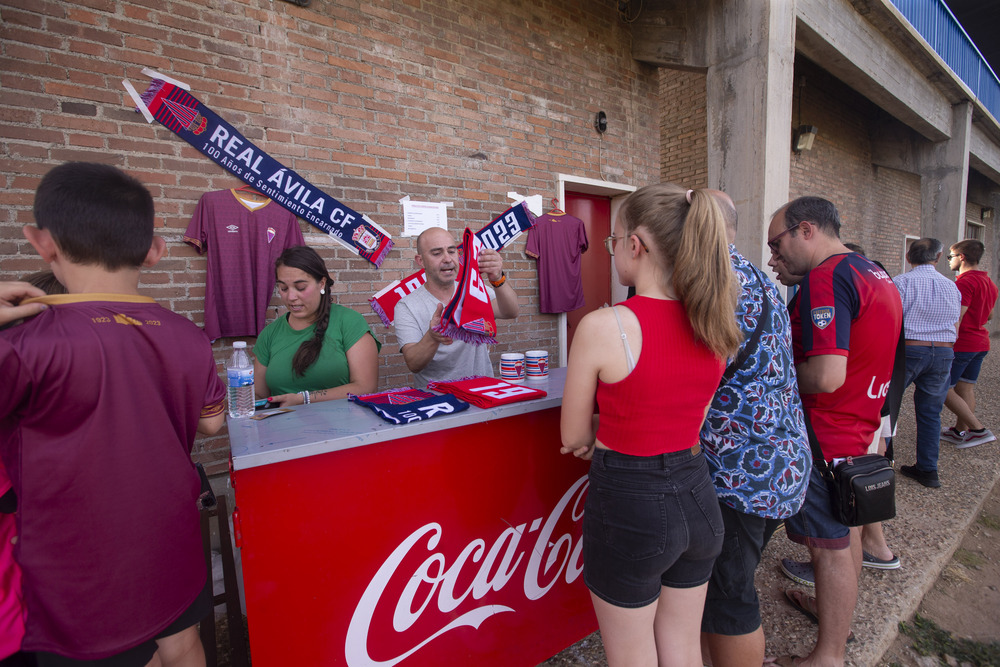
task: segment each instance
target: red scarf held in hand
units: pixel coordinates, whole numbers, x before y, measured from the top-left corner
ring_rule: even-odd
[[[461,277],[454,295],[443,311],[440,323],[434,330],[444,335],[474,345],[495,344],[496,325],[490,298],[479,271],[478,264],[478,257],[483,245],[467,226],[463,235],[463,246],[466,250]]]

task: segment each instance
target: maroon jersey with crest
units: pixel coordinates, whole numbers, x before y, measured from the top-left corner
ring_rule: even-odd
[[[255,336],[265,327],[266,311],[275,285],[274,262],[286,248],[305,244],[296,216],[288,210],[269,200],[260,205],[236,190],[222,190],[206,193],[201,197],[184,236],[185,241],[208,255],[205,307],[205,332],[212,341],[220,337]]]

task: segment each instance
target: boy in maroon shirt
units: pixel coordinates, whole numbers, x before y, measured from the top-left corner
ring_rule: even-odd
[[[140,267],[155,265],[165,250],[164,240],[154,237],[153,197],[137,180],[106,164],[67,163],[48,172],[35,196],[35,226],[24,227],[25,235],[70,293],[35,299],[47,306],[39,315],[0,333],[0,456],[18,497],[16,557],[23,570],[26,651],[36,651],[39,665],[146,665],[156,655],[162,665],[205,665],[205,657],[195,626],[212,607],[202,550],[196,501],[201,484],[189,454],[197,432],[212,434],[222,426],[224,391],[206,335],[197,326],[138,293]]]

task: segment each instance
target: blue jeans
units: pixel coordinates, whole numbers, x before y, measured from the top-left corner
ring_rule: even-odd
[[[954,352],[952,348],[944,347],[907,346],[905,352],[906,361],[904,386],[915,385],[914,396],[914,404],[917,424],[916,465],[917,469],[927,472],[937,471],[941,426],[940,416],[948,390]]]

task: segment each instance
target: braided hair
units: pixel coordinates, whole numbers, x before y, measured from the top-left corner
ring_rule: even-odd
[[[315,326],[314,336],[300,345],[293,358],[292,365],[295,375],[302,376],[306,371],[319,357],[330,320],[333,280],[329,273],[323,260],[315,250],[307,246],[294,246],[283,251],[276,261],[275,269],[283,266],[298,269],[309,275],[318,282],[325,280],[326,295],[321,295]]]

